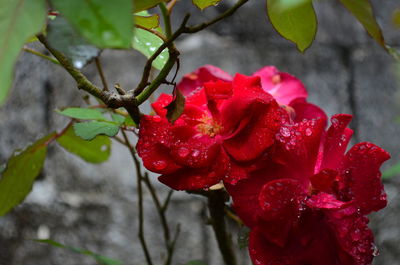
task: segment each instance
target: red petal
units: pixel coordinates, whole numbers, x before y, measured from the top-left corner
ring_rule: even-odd
[[[343,207],[347,205],[347,203],[337,200],[335,196],[331,194],[325,193],[322,192],[315,195],[313,195],[306,201],[306,205],[312,208],[319,209],[338,209]]]
[[[360,265],[370,265],[377,250],[373,242],[373,236],[372,232],[368,227],[368,218],[361,215],[355,208],[352,207],[337,211],[331,211],[327,212],[328,217],[328,221],[333,230],[334,230],[340,246],[351,258],[352,262],[341,263],[339,264]]]
[[[301,81],[293,76],[287,73],[279,72],[275,67],[271,66],[267,66],[262,68],[253,74],[253,76],[260,76],[263,90],[271,94],[277,100],[279,104],[289,105],[291,101],[297,98],[307,98],[307,91]]]
[[[220,182],[220,181],[224,176],[229,162],[226,156],[220,155],[215,163],[209,167],[197,169],[188,167],[178,170],[171,174],[165,174],[159,177],[159,181],[172,188],[176,190],[195,190],[208,188]]]
[[[148,116],[146,115],[142,117],[140,124],[139,139],[136,147],[139,155],[143,160],[144,166],[151,171],[159,173],[170,173],[181,167],[173,160],[170,154],[169,146],[171,145],[171,139],[170,130],[171,126],[167,120],[158,116]]]
[[[333,186],[334,182],[338,175],[338,172],[334,170],[329,169],[325,169],[316,174],[315,174],[310,177],[310,181],[314,190],[323,191],[323,192],[332,193],[333,191]]]
[[[193,72],[185,75],[177,86],[177,87],[183,94],[183,95],[187,96],[191,94],[195,91],[202,88],[205,82],[221,80],[224,81],[231,81],[232,77],[227,73],[217,67],[210,65],[204,65]]]
[[[231,97],[233,92],[232,89],[232,82],[227,82],[219,80],[217,81],[204,83],[205,91],[208,99],[211,100],[216,100],[227,99]]]
[[[303,98],[299,98],[294,100],[288,105],[291,107],[295,110],[295,117],[294,121],[297,122],[303,121],[305,119],[309,120],[314,119],[320,118],[326,122],[327,120],[327,116],[323,110],[317,106],[313,104],[309,103]]]
[[[324,122],[321,118],[316,120],[308,120],[291,125],[289,124],[282,126],[277,136],[279,142],[273,152],[272,156],[277,162],[286,166],[292,172],[287,177],[299,180],[306,189],[309,185],[309,177],[313,175],[316,161],[321,139],[321,136],[324,131]]]
[[[155,102],[154,101],[151,105],[155,112],[159,115],[163,117],[165,117],[167,113],[167,110],[164,108],[167,107],[172,101],[173,97],[170,95],[163,93],[162,93]]]
[[[352,135],[353,131],[347,127],[350,122],[352,118],[352,115],[344,114],[339,114],[332,116],[331,121],[332,124],[328,130],[325,139],[323,159],[322,161],[321,168],[326,168],[337,169],[340,163],[343,158],[344,152],[346,151],[347,145]]]
[[[292,222],[296,221],[299,214],[300,208],[302,201],[305,197],[304,191],[302,189],[299,185],[298,181],[291,179],[278,179],[269,182],[264,185],[261,190],[258,198],[262,211],[262,218],[265,220],[288,220]]]
[[[381,164],[390,158],[390,155],[383,149],[371,143],[365,142],[354,145],[349,151],[348,151],[341,166],[343,179],[344,183],[348,190],[344,191],[346,196],[350,199],[353,199],[364,214],[367,214],[373,211],[377,211],[385,207],[387,203],[386,196],[383,185],[381,181],[381,175],[380,168]]]

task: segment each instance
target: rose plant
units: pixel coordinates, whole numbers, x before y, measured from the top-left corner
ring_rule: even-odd
[[[155,264],[144,233],[143,187],[149,191],[160,219],[165,243],[165,265],[172,264],[179,228],[172,234],[166,213],[173,190],[182,190],[207,197],[210,219],[225,265],[237,265],[225,219],[226,215],[250,229],[248,244],[249,253],[254,265],[369,265],[377,253],[367,215],[386,206],[386,197],[381,180],[380,165],[390,157],[387,152],[372,143],[360,143],[347,150],[352,133],[348,126],[352,117],[346,114],[337,114],[332,117],[327,129],[328,117],[321,108],[307,101],[308,93],[302,82],[295,77],[272,66],[265,66],[249,76],[238,73],[233,76],[213,65],[205,65],[186,75],[176,84],[175,77],[168,79],[175,66],[179,69],[179,52],[174,42],[184,34],[194,34],[232,15],[250,0],[239,0],[211,20],[190,27],[190,14],[186,15],[175,29],[172,25],[178,0],[119,0],[114,2],[97,0],[88,1],[74,0],[0,0],[0,81],[0,103],[4,102],[12,82],[12,71],[20,50],[34,54],[62,67],[73,77],[78,88],[97,99],[94,105],[86,98],[87,108],[67,108],[57,111],[62,115],[69,117],[70,121],[65,127],[40,139],[20,152],[16,152],[0,170],[0,216],[7,214],[25,199],[43,167],[48,146],[56,142],[64,149],[91,163],[102,163],[110,156],[111,138],[128,148],[136,168],[138,211],[138,235],[147,265]],[[311,0],[266,0],[266,10],[272,24],[278,33],[295,44],[303,52],[314,40],[317,28],[317,20]],[[135,89],[126,89],[117,84],[111,89],[106,79],[100,59],[102,49],[132,49],[136,50],[148,58],[141,77]],[[369,1],[336,0],[351,12],[376,42],[392,54],[397,54],[385,42]],[[92,256],[99,265],[114,265],[123,263],[86,250],[70,247],[47,239],[38,241]],[[142,113],[140,108],[162,85],[174,87],[172,95],[163,93],[151,104],[153,113]],[[158,180],[172,189],[163,201],[148,173],[144,171],[139,156],[147,170],[160,174]],[[96,65],[103,87],[96,86],[80,69],[91,63]],[[222,0],[192,0],[193,4],[201,10],[217,4]],[[40,42],[50,55],[32,49],[31,42]],[[131,138],[138,136],[137,145],[131,143]]]

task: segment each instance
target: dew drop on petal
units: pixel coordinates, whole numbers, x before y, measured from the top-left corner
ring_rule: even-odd
[[[168,166],[167,165],[166,161],[160,160],[161,161],[157,161],[153,162],[153,167],[154,165],[155,169],[160,170],[164,169]]]
[[[188,156],[190,152],[188,148],[184,147],[182,147],[178,149],[178,156],[182,158],[184,158]]]
[[[281,132],[282,136],[287,137],[289,137],[291,134],[289,129],[285,127],[283,127],[280,129],[280,134]]]
[[[161,121],[161,117],[159,116],[153,116],[153,121],[156,122],[160,122]]]
[[[200,153],[200,151],[196,149],[192,151],[192,156],[194,157],[198,157]]]
[[[311,136],[312,134],[312,130],[309,128],[308,127],[305,131],[306,136]]]

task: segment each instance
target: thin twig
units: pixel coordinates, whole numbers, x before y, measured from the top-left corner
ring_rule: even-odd
[[[171,13],[173,8],[177,2],[177,0],[172,0],[168,3],[167,8],[169,13]]]
[[[99,73],[103,86],[103,90],[105,91],[109,91],[109,90],[102,67],[100,60],[100,58],[98,57],[95,58],[95,63]]]
[[[138,236],[140,240],[143,251],[148,265],[153,265],[153,264],[147,245],[144,234],[144,225],[143,202],[142,179],[142,175],[140,163],[135,154],[134,148],[131,144],[126,134],[122,129],[121,131],[123,136],[126,143],[126,145],[130,151],[132,157],[135,164],[137,176],[137,193],[138,197],[139,219],[139,229]]]
[[[168,193],[168,194],[162,207],[162,211],[164,211],[165,212],[168,207],[170,200],[174,191],[174,190],[171,189]]]
[[[26,52],[28,52],[35,55],[45,59],[55,64],[60,65],[60,62],[56,59],[52,57],[48,56],[37,51],[27,47],[25,47],[22,49]]]
[[[167,41],[167,38],[161,33],[155,30],[147,28],[138,24],[135,24],[135,27],[138,28],[145,30],[157,36],[164,41]]]

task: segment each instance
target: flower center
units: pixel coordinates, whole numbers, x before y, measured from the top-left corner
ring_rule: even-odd
[[[201,123],[197,125],[197,130],[204,135],[209,135],[210,137],[214,137],[221,132],[223,128],[221,124],[220,124],[211,117],[205,115],[200,119],[199,120]]]

